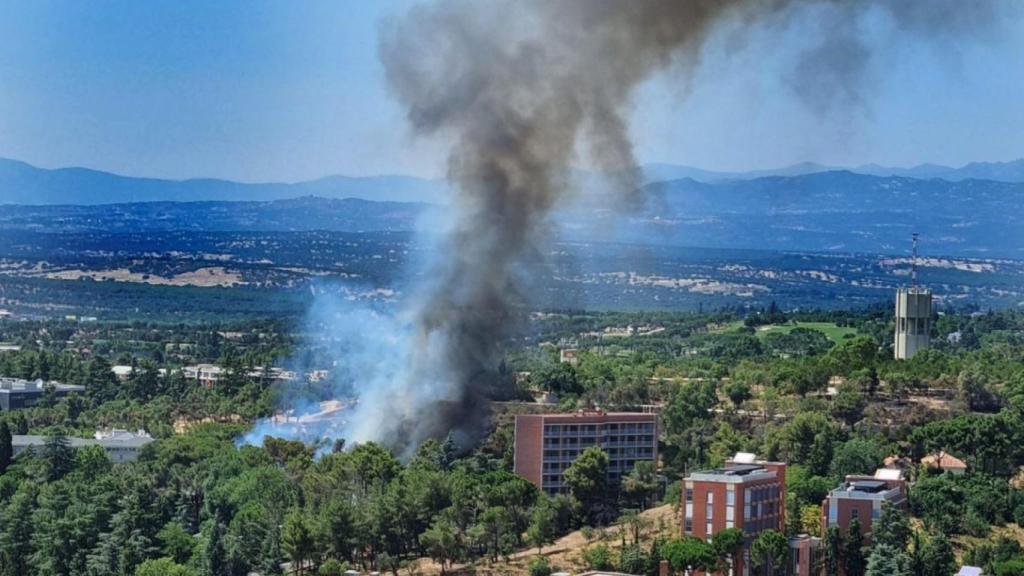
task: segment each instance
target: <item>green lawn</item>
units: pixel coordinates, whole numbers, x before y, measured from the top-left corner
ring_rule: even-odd
[[[772,325],[760,327],[757,331],[758,337],[763,337],[772,332],[786,333],[790,332],[793,328],[799,327],[811,329],[819,331],[825,334],[828,338],[834,342],[839,343],[848,337],[852,337],[856,332],[855,328],[847,327],[840,327],[833,323],[825,322],[799,322],[795,324],[777,325]]]
[[[827,322],[797,322],[796,324],[774,325],[761,326],[757,330],[758,337],[762,338],[773,332],[780,333],[789,333],[793,328],[800,327],[816,330],[823,333],[831,340],[836,343],[840,343],[845,339],[856,334],[855,328],[837,326],[836,324]],[[722,326],[712,332],[718,333],[730,331],[740,328],[744,325],[743,321],[738,320]]]

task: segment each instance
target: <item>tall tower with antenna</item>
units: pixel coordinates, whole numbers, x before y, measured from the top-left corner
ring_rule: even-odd
[[[920,350],[929,348],[930,338],[932,311],[932,295],[930,291],[918,285],[917,273],[918,263],[918,249],[919,233],[912,233],[911,283],[909,288],[903,287],[898,289],[896,297],[894,355],[896,359],[910,359]]]

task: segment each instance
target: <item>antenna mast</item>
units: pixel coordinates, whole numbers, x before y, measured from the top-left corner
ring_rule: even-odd
[[[918,244],[919,234],[915,232],[916,233],[912,233],[912,258],[911,281],[911,287],[915,289],[917,288],[917,275],[918,253]]]

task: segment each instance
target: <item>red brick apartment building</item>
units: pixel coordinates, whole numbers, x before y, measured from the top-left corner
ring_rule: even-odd
[[[737,528],[743,531],[746,539],[746,545],[742,556],[734,559],[731,573],[735,576],[749,576],[751,572],[749,557],[749,544],[764,530],[772,529],[782,532],[784,528],[785,494],[785,463],[756,461],[754,455],[741,453],[722,468],[693,472],[684,479],[682,526],[684,535],[708,540],[716,533],[728,528]]]
[[[906,507],[906,484],[900,469],[878,469],[874,476],[848,475],[841,485],[831,491],[822,504],[822,523],[825,530],[836,525],[842,533],[846,533],[853,518],[858,519],[861,533],[865,538],[865,543],[869,542],[873,524],[880,516],[883,505],[888,504],[902,508]]]
[[[516,415],[515,426],[514,469],[517,474],[530,481],[550,495],[567,492],[562,475],[580,453],[592,446],[599,446],[609,457],[608,480],[615,483],[631,471],[637,461],[657,462],[657,423],[655,414],[606,412],[595,410],[589,410],[575,413]]]

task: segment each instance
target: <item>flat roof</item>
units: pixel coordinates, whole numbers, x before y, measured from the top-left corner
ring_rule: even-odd
[[[612,421],[616,420],[629,421],[656,421],[657,415],[652,413],[634,412],[617,412],[599,413],[589,412],[583,413],[575,412],[573,413],[522,414],[516,415],[516,419],[540,419],[553,421],[555,423],[570,423],[574,422],[587,423],[595,423],[603,421]]]
[[[20,385],[0,387],[0,394],[13,394],[36,393],[41,394],[45,392],[46,386],[53,386],[54,390],[58,392],[82,392],[86,390],[85,386],[59,383],[50,383],[39,386],[30,383],[29,387]]]
[[[871,492],[878,492],[886,490],[888,486],[886,482],[878,480],[857,480],[850,483],[851,489],[856,491]]]
[[[736,483],[743,483],[747,481],[763,480],[763,479],[776,477],[777,475],[775,470],[770,469],[763,465],[753,464],[742,464],[729,467],[699,471],[695,471],[685,478],[685,480]]]
[[[139,448],[153,442],[153,438],[144,436],[133,435],[131,437],[121,436],[101,439],[89,438],[67,437],[70,446],[75,448],[79,447],[95,445],[106,447],[118,446]],[[44,446],[47,438],[46,436],[36,435],[12,435],[12,446],[17,447]]]

